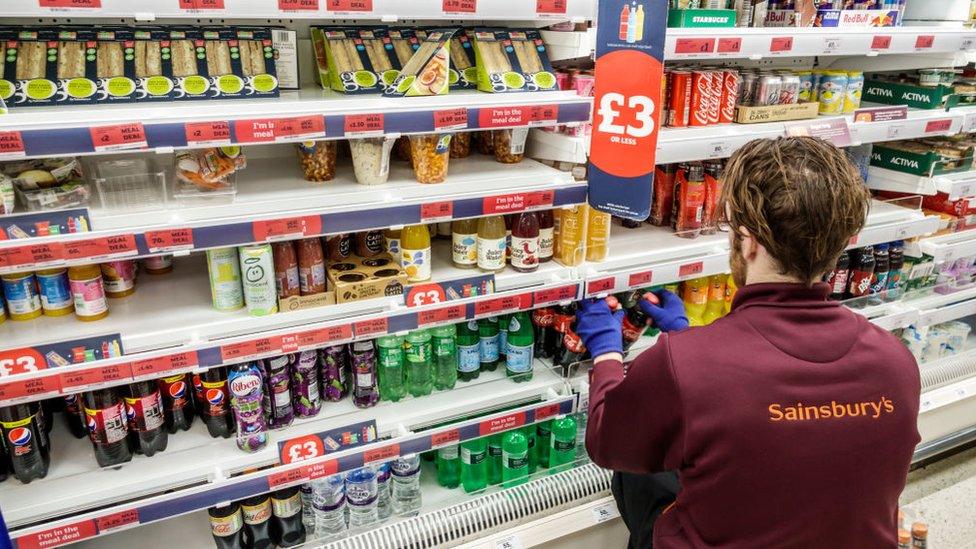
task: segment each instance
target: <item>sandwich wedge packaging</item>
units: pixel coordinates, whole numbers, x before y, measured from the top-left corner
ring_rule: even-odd
[[[474,48],[476,54],[479,90],[494,93],[502,93],[520,91],[543,91],[557,89],[556,79],[539,31],[514,31],[491,29],[475,29],[474,34]]]
[[[412,56],[420,47],[420,41],[414,29],[406,28],[402,28],[394,29],[392,28],[387,30],[388,35],[392,43],[396,55],[401,68],[408,63]]]
[[[203,28],[204,49],[211,91],[210,98],[240,98],[273,97],[278,95],[278,83],[275,73],[275,56],[270,29],[257,27],[240,27],[232,28]]]
[[[319,85],[324,89],[330,89],[331,85],[329,78],[328,58],[326,40],[324,35],[325,29],[318,27],[311,27],[310,32],[314,56],[316,73],[318,76]]]
[[[134,30],[126,27],[99,27],[96,32],[97,43],[96,64],[96,72],[99,84],[99,91],[98,102],[127,102],[137,100],[135,76],[135,41]]]
[[[450,53],[450,41],[457,28],[440,28],[436,29],[427,29],[425,38],[421,43],[419,48],[400,72],[393,84],[383,93],[388,96],[403,97],[441,95],[448,93],[449,85]]]
[[[173,98],[182,100],[189,99],[203,99],[209,96],[210,82],[208,76],[205,44],[200,30],[192,27],[168,28],[168,46],[164,45],[164,53],[168,53],[168,64],[164,65],[164,74],[172,79],[174,87]]]
[[[59,99],[57,76],[58,62],[58,45],[56,31],[42,28],[36,29],[22,28],[8,30],[3,55],[4,65],[0,87],[0,96],[8,106],[14,108],[22,106],[47,105],[58,103]]]
[[[402,66],[395,52],[393,43],[385,27],[359,29],[359,37],[372,67],[374,73],[383,85],[384,90],[390,87],[400,72]]]
[[[368,54],[359,33],[359,29],[345,28],[322,28],[321,33],[325,49],[328,72],[329,88],[340,93],[353,94],[378,93],[382,92],[384,87],[381,80],[374,71]]]
[[[554,71],[551,65],[543,39],[540,32],[536,30],[521,30],[517,31],[510,31],[509,35],[514,53],[522,74],[525,79],[527,91],[545,91],[558,89]]]
[[[457,29],[450,41],[450,62],[449,77],[450,89],[477,89],[477,74],[476,59],[473,45],[465,29]]]
[[[57,74],[58,99],[64,103],[87,103],[95,101],[98,89],[97,80],[97,44],[94,31],[90,28],[80,27],[78,28],[64,28],[58,31]]]

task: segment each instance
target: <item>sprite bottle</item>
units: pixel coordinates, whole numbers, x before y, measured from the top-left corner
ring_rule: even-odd
[[[406,393],[404,374],[404,341],[401,336],[389,335],[378,338],[377,343],[379,361],[379,390],[381,399],[395,402],[403,398]]]
[[[532,379],[534,344],[534,331],[529,313],[524,311],[510,315],[507,330],[506,375],[517,382],[528,381]]]
[[[450,445],[438,449],[436,459],[438,484],[447,488],[456,488],[460,483],[461,464],[458,445]]]
[[[503,439],[502,434],[496,434],[488,437],[488,466],[489,484],[496,485],[502,482],[502,460],[503,452],[502,447]]]
[[[456,335],[456,329],[454,325],[449,325],[435,328],[431,330],[434,361],[434,387],[439,390],[451,389],[455,386],[458,375],[458,351],[455,339]]]
[[[499,326],[496,318],[486,318],[478,321],[480,344],[480,366],[482,371],[496,371],[499,359]]]
[[[480,371],[480,339],[478,322],[473,320],[457,324],[457,338],[456,342],[458,353],[458,380],[467,381],[478,378]]]
[[[433,352],[430,332],[422,329],[413,331],[407,334],[405,347],[406,351],[406,383],[408,392],[415,397],[429,395],[433,389]]]
[[[529,462],[528,441],[522,429],[515,429],[504,433],[502,444],[502,485],[507,488],[524,483],[528,479],[529,471]]]
[[[549,463],[553,473],[569,469],[572,465],[576,458],[577,424],[575,419],[572,415],[559,418],[552,421],[551,432],[552,432],[549,456]]]
[[[536,431],[535,425],[527,425],[522,428],[524,434],[526,438],[527,443],[529,470],[529,474],[534,473],[538,466],[538,457],[536,448],[537,444]]]
[[[488,483],[488,471],[489,467],[488,454],[488,437],[484,437],[463,442],[460,446],[461,466],[461,482],[465,492],[470,493],[486,488]]]
[[[549,467],[551,436],[551,420],[547,420],[536,424],[536,460],[539,467]]]

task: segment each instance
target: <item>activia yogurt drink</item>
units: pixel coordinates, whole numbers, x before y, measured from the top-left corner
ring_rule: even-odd
[[[263,406],[263,384],[261,371],[255,363],[246,363],[233,366],[228,373],[228,381],[231,397],[231,404],[237,427],[237,444],[240,449],[250,452],[254,452],[263,448],[267,442],[267,425],[264,417]]]
[[[299,352],[297,360],[292,365],[291,374],[293,407],[295,414],[299,417],[312,417],[318,414],[321,405],[319,385],[319,367],[318,354],[315,350]]]

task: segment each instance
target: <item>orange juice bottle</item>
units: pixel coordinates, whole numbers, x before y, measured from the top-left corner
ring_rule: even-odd
[[[587,261],[599,262],[605,259],[608,251],[608,242],[610,234],[610,229],[611,217],[609,213],[601,212],[587,205],[586,207],[588,214],[588,222],[586,230],[586,257]]]
[[[701,326],[705,324],[703,317],[707,306],[708,294],[708,277],[702,277],[688,280],[683,283],[683,293],[682,298],[685,304],[686,314],[690,326]]]
[[[559,215],[559,252],[557,259],[565,266],[576,266],[581,264],[584,256],[583,251],[583,242],[585,238],[588,214],[586,205],[579,205],[560,210]]]
[[[708,290],[706,307],[703,316],[703,323],[707,325],[720,318],[725,314],[725,303],[726,283],[727,275],[723,273],[708,277]]]
[[[410,282],[419,282],[429,280],[431,276],[431,241],[429,229],[423,224],[405,226],[401,232],[401,264]]]
[[[98,264],[72,266],[68,270],[69,283],[75,307],[75,313],[78,319],[84,321],[96,321],[108,316],[108,307],[101,270]]]

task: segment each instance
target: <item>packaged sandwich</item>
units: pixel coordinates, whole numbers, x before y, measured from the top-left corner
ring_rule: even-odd
[[[478,71],[478,90],[496,93],[519,91],[557,90],[556,78],[548,58],[540,33],[534,30],[524,31],[513,31],[486,29],[478,29],[474,32],[475,48]]]
[[[396,29],[390,28],[387,32],[392,44],[401,68],[407,63],[420,46],[420,42],[414,30],[407,28]]]
[[[477,71],[475,53],[471,42],[465,30],[459,28],[450,39],[450,62],[449,77],[450,89],[475,89],[477,85]]]
[[[393,85],[384,91],[384,95],[391,96],[425,96],[447,94],[449,86],[448,82],[450,63],[449,41],[456,28],[429,29],[427,35],[408,63],[403,68]]]
[[[123,102],[136,100],[135,63],[135,45],[133,29],[122,27],[100,27],[97,32],[96,72],[101,92],[99,101]]]
[[[22,28],[8,31],[4,54],[3,87],[0,91],[0,97],[4,97],[7,105],[12,107],[42,105],[55,103],[59,100],[56,80],[58,67],[57,48],[52,48],[50,55],[46,44],[57,41],[57,35],[52,29],[40,29]]]
[[[203,38],[199,29],[190,27],[169,28],[168,36],[169,42],[168,52],[164,44],[160,52],[169,57],[169,75],[173,79],[175,93],[174,97],[178,99],[186,99],[205,98],[211,86],[210,81],[207,76],[207,64],[206,51]]]
[[[555,73],[550,63],[545,44],[538,30],[530,29],[531,30],[508,31],[518,68],[526,81],[526,91],[546,91],[558,89]]]
[[[370,60],[360,37],[357,29],[329,28],[322,30],[328,66],[329,87],[335,91],[348,94],[377,93],[382,91],[384,86],[373,70]]]
[[[368,57],[374,73],[386,87],[390,87],[398,75],[402,66],[396,54],[391,40],[385,28],[378,27],[369,29],[361,29],[358,34]]]
[[[213,97],[225,98],[269,96],[278,96],[277,80],[274,74],[274,50],[269,28],[257,27],[222,27],[203,29],[204,46],[208,74],[211,86],[219,93]]]
[[[27,211],[40,211],[66,208],[87,204],[91,194],[90,186],[85,183],[81,163],[75,157],[61,157],[59,158],[35,159],[8,162],[0,164],[0,174],[7,177]]]
[[[71,103],[85,103],[94,101],[97,89],[96,76],[96,51],[95,32],[91,28],[81,28],[61,29],[58,34],[57,63],[57,78],[59,94],[63,101]]]

